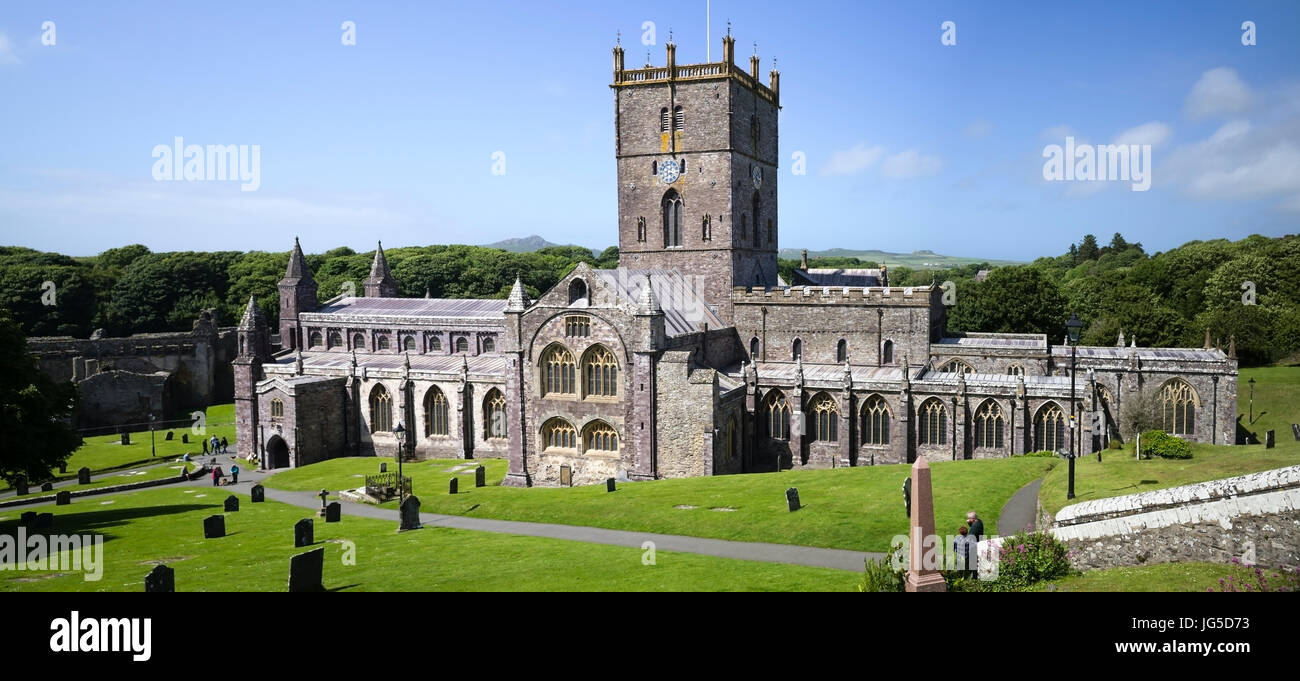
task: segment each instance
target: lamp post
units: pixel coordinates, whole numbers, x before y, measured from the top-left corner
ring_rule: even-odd
[[[1256,380],[1252,376],[1248,381],[1250,391],[1249,404],[1250,415],[1249,418],[1249,424],[1252,425],[1254,420],[1253,415],[1253,393]]]
[[[403,425],[399,422],[394,431],[396,437],[398,442],[397,458],[398,470],[398,477],[397,484],[399,505],[404,498],[402,470],[403,452],[406,432]]]
[[[155,427],[156,415],[152,413],[149,415],[151,438],[151,457],[156,457]]]
[[[1082,323],[1073,312],[1066,325],[1068,338],[1071,348],[1071,365],[1070,374],[1071,378],[1070,425],[1069,480],[1067,499],[1074,499],[1075,462],[1076,454],[1075,445],[1076,419],[1075,415],[1076,383],[1075,375],[1076,371],[1077,347]]]

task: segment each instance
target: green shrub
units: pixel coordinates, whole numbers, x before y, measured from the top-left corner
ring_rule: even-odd
[[[1011,537],[1004,537],[999,550],[998,577],[996,581],[983,583],[983,587],[989,590],[1004,591],[1023,591],[1040,582],[1059,578],[1069,574],[1070,568],[1067,546],[1048,532],[1043,531],[1029,532],[1022,531]]]
[[[1107,449],[1112,450],[1122,450],[1125,446],[1117,439],[1108,440]]]
[[[1041,451],[1029,452],[1023,455],[1029,457],[1056,457],[1057,453],[1055,452],[1043,450],[1045,451]]]
[[[900,563],[905,567],[894,569],[895,557],[902,552],[902,544],[895,544],[884,558],[878,561],[867,559],[865,563],[865,570],[863,583],[859,587],[859,592],[903,592],[905,588],[905,580],[907,571],[905,558]]]
[[[1170,459],[1189,459],[1193,457],[1190,446],[1187,442],[1175,436],[1170,435],[1160,430],[1150,430],[1141,434],[1141,446],[1143,457],[1148,458],[1155,456]]]

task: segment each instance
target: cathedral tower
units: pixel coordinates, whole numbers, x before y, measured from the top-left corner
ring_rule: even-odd
[[[306,263],[297,238],[290,256],[285,276],[278,284],[280,302],[279,311],[280,345],[282,349],[297,349],[302,347],[301,331],[298,322],[298,315],[303,312],[314,312],[317,307],[317,286]]]
[[[758,55],[751,56],[748,73],[734,64],[734,39],[728,34],[723,40],[722,62],[678,66],[673,42],[666,44],[667,66],[625,70],[623,48],[614,48],[614,81],[620,266],[635,269],[679,269],[725,321],[732,321],[732,286],[774,286],[777,282],[777,209],[779,73],[772,69],[768,86],[760,83]]]

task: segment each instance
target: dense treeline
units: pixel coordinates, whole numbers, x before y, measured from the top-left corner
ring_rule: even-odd
[[[112,336],[173,330],[188,330],[202,309],[215,308],[220,326],[237,323],[250,294],[254,294],[273,327],[278,317],[277,281],[284,276],[289,252],[187,252],[153,253],[140,244],[109,250],[96,256],[78,258],[17,247],[0,247],[0,308],[6,308],[28,336],[66,335],[84,337],[99,327]],[[582,260],[597,267],[617,267],[617,249],[611,248],[597,256],[582,247],[552,247],[529,253],[513,253],[485,247],[457,245],[386,249],[386,258],[402,296],[420,297],[427,291],[434,297],[505,298],[518,272],[532,296],[551,287]],[[374,255],[341,248],[305,256],[319,286],[318,295],[321,302],[350,289],[360,293]]]

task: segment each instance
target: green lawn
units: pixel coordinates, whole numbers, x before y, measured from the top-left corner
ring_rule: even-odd
[[[1249,378],[1255,377],[1255,429],[1262,443],[1264,430],[1271,428],[1277,429],[1276,448],[1267,451],[1262,444],[1233,446],[1192,443],[1193,458],[1188,460],[1153,459],[1136,461],[1131,441],[1123,450],[1105,451],[1102,464],[1092,456],[1081,457],[1076,463],[1076,498],[1072,503],[1161,489],[1300,464],[1300,442],[1295,442],[1288,424],[1300,421],[1300,367],[1267,367],[1241,370],[1239,375],[1238,404],[1244,425],[1248,420]],[[1046,477],[1040,491],[1040,500],[1046,510],[1054,514],[1067,504],[1068,466],[1061,465]]]
[[[69,485],[58,487],[52,492],[42,492],[37,486],[30,486],[28,495],[17,497],[2,497],[0,501],[10,501],[15,499],[28,498],[54,494],[60,491],[77,491],[166,478],[179,477],[182,464],[178,463],[173,463],[147,468],[136,468],[114,471],[93,475],[90,483],[85,485]],[[186,470],[191,472],[196,467],[192,464],[185,464]]]
[[[568,488],[516,488],[499,486],[506,469],[506,461],[486,459],[489,487],[474,489],[472,469],[460,474],[460,494],[451,497],[446,490],[451,468],[471,462],[455,460],[435,460],[403,465],[425,512],[687,535],[742,541],[779,543],[867,551],[886,551],[893,536],[907,534],[908,525],[900,487],[911,466],[899,465],[734,475],[620,484],[615,494],[607,493],[603,485]],[[1057,459],[1019,458],[933,463],[936,519],[940,533],[954,531],[964,522],[966,510],[975,509],[992,532],[1004,503],[1022,486],[1042,476]],[[387,461],[390,472],[396,469],[391,459],[365,457],[336,459],[280,473],[266,480],[266,486],[289,490],[349,489],[363,485],[363,475],[376,473],[380,462]],[[785,489],[797,486],[804,508],[792,514],[786,508]]]
[[[206,412],[206,435],[195,435],[189,427],[172,429],[175,438],[171,441],[164,440],[167,430],[160,430],[155,433],[157,457],[152,456],[149,430],[131,433],[131,445],[120,445],[120,435],[97,436],[84,438],[84,443],[69,459],[67,468],[72,478],[81,467],[89,467],[92,472],[141,465],[160,459],[179,457],[185,453],[199,455],[202,451],[201,438],[227,437],[233,451],[235,441],[234,404],[210,406]],[[190,434],[190,444],[182,444],[181,437],[185,432]]]
[[[853,591],[862,578],[857,572],[745,561],[657,551],[654,565],[644,565],[641,549],[432,527],[405,533],[395,532],[396,522],[345,516],[341,523],[314,522],[316,546],[326,548],[324,583],[329,590],[370,591]],[[310,549],[293,547],[293,524],[312,512],[276,502],[253,504],[241,494],[241,511],[226,514],[226,538],[204,540],[201,519],[221,511],[221,502],[228,494],[206,488],[186,487],[131,492],[73,502],[71,506],[43,508],[56,514],[54,530],[61,534],[104,534],[102,580],[86,581],[82,573],[0,572],[0,591],[143,591],[143,578],[157,561],[174,567],[177,591],[285,591],[290,557]],[[15,535],[18,509],[0,510],[0,534]],[[345,540],[355,542],[355,565],[345,565]]]
[[[1232,567],[1224,564],[1192,562],[1188,563],[1167,563],[1144,566],[1112,568],[1085,572],[1081,575],[1071,576],[1040,585],[1037,591],[1049,591],[1049,583],[1058,591],[1083,592],[1204,592],[1210,587],[1218,588],[1218,580],[1232,574]]]

